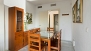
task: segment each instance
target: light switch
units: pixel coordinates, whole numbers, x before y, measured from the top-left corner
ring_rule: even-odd
[[[86,29],[86,32],[90,31],[89,30],[88,26]]]

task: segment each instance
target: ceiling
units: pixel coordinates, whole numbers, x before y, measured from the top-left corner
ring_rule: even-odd
[[[37,5],[46,4],[56,2],[63,1],[65,0],[26,0],[35,5]]]

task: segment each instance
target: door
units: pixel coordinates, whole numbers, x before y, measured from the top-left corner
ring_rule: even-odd
[[[39,24],[40,30],[45,30],[43,31],[47,30],[48,24],[48,11],[42,11],[44,12],[40,12],[39,15]]]
[[[59,29],[59,23],[58,18],[58,14],[54,14],[54,31],[56,31],[56,33]]]

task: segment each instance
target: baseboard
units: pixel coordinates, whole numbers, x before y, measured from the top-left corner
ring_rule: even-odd
[[[8,51],[10,50],[6,50],[4,51]]]
[[[75,41],[73,41],[73,47],[74,51],[75,51]]]
[[[74,51],[75,51],[75,46],[73,46]]]
[[[72,44],[72,41],[62,40],[60,41],[71,42]]]

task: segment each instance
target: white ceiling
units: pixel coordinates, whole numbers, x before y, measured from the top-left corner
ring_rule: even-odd
[[[63,1],[65,0],[26,0],[35,5],[37,5],[46,4],[56,2]]]

